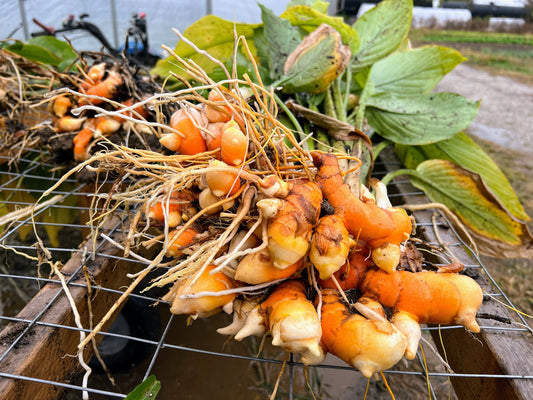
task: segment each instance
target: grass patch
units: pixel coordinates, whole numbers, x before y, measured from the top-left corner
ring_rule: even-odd
[[[458,51],[467,58],[466,63],[473,66],[479,67],[493,74],[508,76],[522,81],[529,84],[533,84],[533,50],[528,52],[509,50],[502,50],[486,48],[478,50],[462,46],[457,46]]]
[[[528,84],[533,84],[533,35],[508,33],[465,31],[447,31],[423,29],[416,29],[411,31],[410,38],[415,47],[428,44],[434,44],[454,48],[467,58],[466,64],[483,69],[494,75],[504,75]]]
[[[421,42],[446,42],[469,43],[505,44],[514,45],[526,45],[533,46],[533,35],[529,34],[502,33],[496,32],[461,31],[451,30],[440,30],[418,29],[412,29],[410,35],[411,40]]]

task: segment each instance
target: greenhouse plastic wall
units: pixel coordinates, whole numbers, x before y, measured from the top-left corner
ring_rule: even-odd
[[[142,12],[146,13],[150,45],[153,51],[161,52],[161,43],[173,48],[178,40],[172,31],[173,28],[183,31],[188,26],[202,17],[210,13],[231,21],[254,23],[260,22],[260,10],[256,2],[231,0],[204,0],[193,2],[185,0],[158,0],[154,1],[138,0],[98,0],[92,1],[76,0],[68,2],[62,2],[54,0],[44,2],[36,0],[23,0],[17,1],[4,2],[3,11],[0,17],[0,37],[5,38],[14,30],[13,39],[27,40],[25,36],[23,16],[25,15],[28,34],[42,29],[32,22],[32,18],[36,18],[48,26],[59,28],[63,20],[70,15],[78,16],[85,13],[89,15],[87,21],[97,24],[108,39],[115,47],[119,47],[124,41],[130,20],[133,14]],[[78,50],[97,50],[100,46],[99,42],[87,34],[77,33],[67,35]],[[271,9],[277,14],[281,14],[287,6],[288,0],[267,0],[259,2]],[[115,31],[117,32],[118,42],[115,42]],[[113,7],[117,19],[113,19]]]

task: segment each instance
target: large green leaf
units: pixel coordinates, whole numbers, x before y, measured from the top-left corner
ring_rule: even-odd
[[[256,24],[236,23],[228,21],[213,15],[207,15],[189,26],[182,34],[199,48],[206,51],[215,58],[223,62],[231,59],[234,48],[234,31],[240,36],[244,36],[248,42],[249,46],[255,51],[253,44],[253,38],[255,30],[263,24]],[[216,64],[184,42],[180,41],[175,48],[174,52],[183,59],[190,59],[200,66],[207,74],[215,70]],[[190,80],[190,75],[186,73],[184,69],[172,55],[164,59],[159,61],[151,71],[152,74],[164,77],[169,76],[171,71]]]
[[[284,66],[287,58],[301,42],[301,37],[298,29],[292,26],[288,20],[277,17],[273,12],[260,4],[263,24],[264,22],[263,32],[265,40],[256,44],[259,53],[263,55],[261,58],[262,66],[268,68],[271,79],[275,80],[281,78],[284,72]],[[260,44],[261,43],[261,50],[259,50]]]
[[[481,181],[480,176],[456,165],[452,161],[432,159],[423,162],[418,165],[416,172],[410,173],[410,178],[413,185],[424,191],[432,201],[444,204],[453,212],[460,217],[465,226],[474,233],[477,238],[481,238],[482,246],[485,253],[503,256],[511,254],[515,257],[530,256],[533,240],[526,226],[509,217],[508,213],[500,207],[499,203],[494,201],[493,196],[486,191],[486,187]]]
[[[28,43],[42,47],[49,51],[62,61],[58,64],[59,69],[63,70],[76,60],[78,56],[69,44],[52,36],[37,36],[39,37],[32,38],[28,40]]]
[[[15,43],[8,43],[2,47],[7,50],[19,55],[31,61],[45,64],[56,67],[62,62],[61,58],[57,56],[47,49],[43,47],[37,45],[24,43],[20,41],[16,41]]]
[[[399,96],[408,96],[417,95],[430,92],[446,74],[466,59],[460,53],[453,49],[439,46],[426,46],[417,49],[398,52],[393,53],[375,63],[372,67],[367,81],[372,84],[367,87],[373,87],[374,94],[385,93],[389,93]]]
[[[288,20],[293,26],[297,26],[301,28],[307,33],[314,31],[319,26],[324,23],[332,27],[340,33],[343,43],[349,47],[353,55],[359,50],[359,38],[357,32],[340,17],[333,17],[319,11],[314,8],[303,5],[297,6],[289,7],[280,17]]]
[[[450,138],[457,133],[465,129],[472,122],[476,115],[479,107],[479,102],[470,101],[459,95],[451,93],[443,92],[439,93],[433,93],[411,98],[404,98],[387,95],[370,96],[360,100],[366,108],[365,113],[369,123],[380,135],[396,143],[416,145],[427,144]]]
[[[441,159],[451,161],[464,168],[480,175],[484,183],[500,204],[501,207],[508,212],[511,217],[517,219],[518,222],[525,222],[530,220],[508,180],[499,168],[486,152],[464,133],[459,133],[449,139],[438,142],[433,144],[421,146],[416,146],[396,145],[396,152],[406,167],[414,169],[423,161],[431,159]]]
[[[411,24],[413,3],[412,0],[384,0],[375,7],[367,12],[354,23],[353,27],[359,36],[360,43],[359,50],[355,55],[353,66],[353,71],[356,72],[369,66],[396,50],[402,43],[407,36]]]

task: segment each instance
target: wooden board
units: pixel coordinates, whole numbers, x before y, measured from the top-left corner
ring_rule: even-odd
[[[58,297],[23,337],[0,364],[0,370],[4,373],[50,381],[67,383],[82,371],[77,358],[70,356],[76,354],[81,335],[77,330],[44,325],[47,324],[76,327],[73,314],[66,295],[59,283],[47,283],[17,315],[17,320],[32,321],[40,314],[59,293]],[[128,285],[131,281],[125,274],[140,269],[138,264],[112,259],[108,255],[120,255],[119,250],[106,241],[98,251],[101,255],[86,261],[87,270],[97,284],[103,287],[117,289]],[[0,392],[3,400],[38,399],[57,399],[64,389],[56,386],[19,379],[0,378]],[[100,320],[120,295],[102,290],[95,292],[91,301],[94,324]],[[4,354],[8,348],[29,325],[25,322],[16,322],[8,325],[0,334],[0,357]],[[87,288],[83,286],[71,286],[70,291],[81,317],[83,328],[89,328],[89,315],[87,301]],[[78,270],[84,259],[83,250],[75,253],[64,266],[62,272],[67,279]],[[87,284],[82,273],[75,276],[73,283]],[[92,355],[92,346],[87,346],[84,359],[88,361]],[[91,252],[93,244],[89,239],[82,247],[88,250],[87,255]],[[119,221],[114,218],[108,226],[115,226]],[[102,335],[96,335],[97,343],[102,339]]]

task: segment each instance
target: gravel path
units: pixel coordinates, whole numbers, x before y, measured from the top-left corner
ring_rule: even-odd
[[[463,63],[443,78],[435,90],[458,93],[471,100],[482,100],[478,115],[469,128],[468,133],[486,140],[491,141],[511,149],[526,153],[533,149],[533,86],[529,86],[507,77],[501,76],[494,76],[484,71],[473,68]]]

